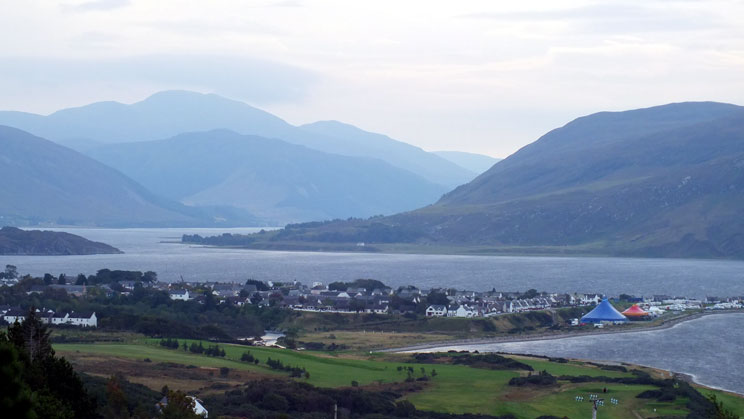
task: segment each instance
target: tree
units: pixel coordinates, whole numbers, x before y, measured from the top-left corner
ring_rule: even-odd
[[[344,282],[338,281],[334,281],[336,282],[333,282],[328,285],[328,289],[334,291],[345,291],[348,289],[348,285]]]
[[[259,293],[257,291],[250,299],[250,300],[252,304],[256,304],[260,303],[263,299]]]
[[[50,285],[54,282],[54,278],[51,274],[47,273],[45,273],[43,279],[45,285]]]
[[[521,295],[522,300],[523,299],[530,299],[534,298],[538,296],[538,293],[536,289],[530,289]]]
[[[723,403],[718,401],[715,394],[710,394],[709,399],[714,406],[711,412],[710,411],[711,416],[710,417],[714,419],[735,419],[739,418],[739,416],[728,410],[724,408]]]
[[[142,282],[146,282],[151,283],[157,282],[157,273],[152,271],[147,271],[143,274],[142,278]]]
[[[9,264],[5,266],[4,278],[9,279],[17,279],[18,277],[17,267]]]
[[[31,419],[37,417],[33,409],[31,397],[31,391],[27,384],[23,381],[23,365],[20,361],[18,352],[14,345],[7,342],[0,342],[0,406],[2,406],[4,416],[12,418]]]
[[[426,300],[428,305],[448,305],[449,301],[447,297],[444,293],[436,291],[431,291],[426,298]]]
[[[50,336],[51,332],[46,325],[42,323],[35,309],[32,307],[29,311],[25,320],[21,323],[15,322],[8,330],[8,340],[27,354],[31,363],[38,359],[42,359],[55,355],[51,345]]]
[[[410,417],[414,416],[416,412],[416,408],[411,402],[406,400],[402,400],[395,403],[395,416],[400,417]]]
[[[0,333],[0,345],[7,344],[14,346],[19,354],[19,358],[23,366],[22,379],[34,394],[34,401],[33,410],[37,417],[46,418],[57,418],[72,417],[85,419],[96,417],[96,403],[87,393],[80,378],[66,359],[56,357],[50,343],[49,332],[46,325],[42,324],[34,308],[32,308],[22,323],[15,322],[8,330],[7,335]]]
[[[163,419],[201,419],[201,417],[194,412],[195,404],[195,400],[191,397],[180,391],[169,391],[167,398],[167,404],[162,407],[162,413],[160,417]]]
[[[88,285],[88,280],[85,275],[81,273],[81,274],[78,275],[76,280],[75,285]]]
[[[64,274],[60,274],[60,276],[58,278],[58,284],[61,285],[66,285],[66,276]]]
[[[349,302],[349,309],[354,311],[358,313],[359,312],[364,311],[366,307],[366,301],[362,300],[359,300],[355,298],[352,298]]]
[[[256,290],[259,291],[268,291],[269,289],[268,285],[265,282],[257,280],[251,279],[247,279],[245,283],[246,287],[248,285],[252,285],[256,286]]]
[[[129,418],[129,413],[127,399],[125,392],[122,390],[121,385],[122,377],[118,373],[110,377],[106,384],[106,395],[107,405],[106,418]]]

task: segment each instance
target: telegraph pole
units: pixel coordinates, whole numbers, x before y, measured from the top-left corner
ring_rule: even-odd
[[[593,402],[593,408],[592,415],[592,419],[597,419],[598,406],[600,401],[603,401],[603,399],[595,399]]]

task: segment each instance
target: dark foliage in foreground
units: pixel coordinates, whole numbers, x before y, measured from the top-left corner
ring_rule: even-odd
[[[26,418],[96,418],[96,402],[86,391],[80,378],[73,370],[72,366],[64,358],[56,357],[51,345],[50,332],[32,308],[22,323],[15,323],[9,328],[7,333],[0,333],[0,358],[3,362],[0,367],[2,372],[0,379],[5,391],[0,396],[4,414],[11,412],[11,417]]]
[[[507,419],[513,416],[496,417],[485,415],[453,415],[417,410],[410,402],[404,401],[395,402],[402,395],[389,391],[370,391],[359,388],[333,389],[315,387],[306,383],[292,382],[277,380],[265,380],[246,383],[242,388],[230,390],[221,395],[204,397],[204,402],[211,407],[210,416],[217,415],[258,418],[271,418],[286,417],[309,419],[333,417],[334,405],[338,408],[338,418],[396,418],[407,417],[411,418],[472,419]]]
[[[130,382],[121,374],[113,375],[107,379],[84,374],[80,374],[87,392],[94,397],[97,402],[97,411],[101,417],[110,418],[126,418],[130,417],[141,418],[152,418],[155,414],[155,404],[162,398],[162,394],[152,390],[144,385]]]

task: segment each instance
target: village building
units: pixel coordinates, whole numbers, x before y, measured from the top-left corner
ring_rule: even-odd
[[[204,418],[208,418],[208,413],[207,409],[203,406],[203,402],[195,397],[193,396],[185,396],[194,401],[194,405],[193,409],[194,413]],[[162,412],[162,409],[168,405],[168,399],[165,395],[155,406],[158,412]]]
[[[16,322],[22,322],[25,320],[27,312],[23,310],[19,309],[10,309],[4,314],[3,318],[7,323],[12,324]]]
[[[448,311],[446,306],[442,305],[430,305],[426,310],[426,316],[429,317],[444,317],[446,316]]]
[[[66,324],[70,324],[75,326],[88,327],[97,327],[97,318],[95,312],[73,312],[68,315]]]
[[[187,290],[171,290],[169,291],[168,291],[170,299],[174,300],[187,301],[190,299],[189,296],[189,291]]]

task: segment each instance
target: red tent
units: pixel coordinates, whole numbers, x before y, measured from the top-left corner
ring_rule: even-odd
[[[621,313],[627,317],[638,317],[647,316],[650,314],[649,313],[640,308],[637,304],[633,305]]]

